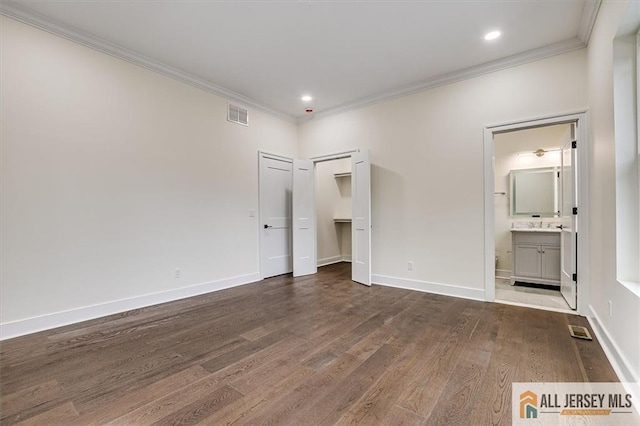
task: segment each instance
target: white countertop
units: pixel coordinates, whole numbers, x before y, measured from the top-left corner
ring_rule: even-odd
[[[555,228],[511,228],[510,231],[513,232],[517,232],[536,233],[534,232],[541,233],[557,233],[561,232],[561,229],[557,228],[553,227]]]

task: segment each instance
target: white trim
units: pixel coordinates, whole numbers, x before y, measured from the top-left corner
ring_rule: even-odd
[[[484,128],[484,217],[485,229],[484,233],[485,245],[485,289],[486,301],[495,301],[495,246],[494,223],[494,158],[493,135],[501,132],[526,129],[549,125],[576,122],[578,126],[578,132],[577,139],[579,144],[578,153],[578,198],[579,216],[577,229],[578,235],[578,263],[577,268],[579,284],[577,299],[577,312],[585,316],[588,310],[590,283],[589,250],[589,185],[590,180],[589,173],[590,163],[587,128],[588,127],[586,110],[581,111],[493,125],[489,125]]]
[[[340,152],[312,157],[308,158],[315,163],[336,160],[346,158],[350,158],[353,154],[361,151],[358,149],[353,149],[345,151]]]
[[[352,255],[342,255],[341,257],[341,261],[344,262],[351,263],[352,261]]]
[[[317,266],[320,267],[342,262],[343,260],[341,255],[335,255],[337,256],[332,256],[320,259],[317,260]]]
[[[366,107],[386,101],[472,78],[539,60],[581,49],[586,47],[586,43],[577,38],[567,40],[486,63],[464,69],[443,74],[406,86],[367,97],[308,115],[298,117],[296,121],[300,124],[310,120],[323,118],[345,112]]]
[[[291,122],[296,122],[294,117],[270,107],[241,94],[198,77],[120,46],[71,26],[33,12],[25,10],[14,3],[9,3],[2,1],[0,5],[0,14],[93,49],[158,73],[235,102],[246,105],[263,112]]]
[[[606,356],[621,382],[627,382],[640,383],[640,372],[634,372],[628,360],[622,355],[623,353],[618,347],[607,331],[602,322],[596,313],[595,309],[589,304],[589,315],[587,315],[587,319],[593,330]]]
[[[37,332],[119,313],[132,310],[200,295],[225,289],[259,281],[259,273],[245,275],[203,283],[181,288],[98,304],[21,320],[0,324],[0,341]]]
[[[624,287],[635,295],[635,296],[640,297],[640,282],[632,281],[628,281],[616,279],[616,282],[620,285]]]
[[[485,291],[481,289],[472,288],[454,285],[415,280],[374,274],[371,279],[373,284],[418,291],[422,292],[438,294],[448,296],[481,301],[485,301]]]
[[[263,157],[272,159],[285,161],[288,162],[293,163],[293,158],[288,156],[281,155],[259,150],[259,152],[258,150],[259,156],[263,156]]]
[[[578,31],[578,38],[587,45],[589,43],[591,34],[594,26],[601,3],[601,0],[593,0],[584,2],[584,7]]]
[[[495,270],[496,274],[495,276],[496,278],[497,279],[510,279],[512,275],[512,270],[497,269]]]
[[[514,306],[529,308],[534,309],[554,312],[558,312],[573,315],[579,315],[577,312],[570,309],[565,309],[549,307],[544,306],[540,305],[509,301],[505,300],[497,299],[496,298],[495,303],[504,304]]]
[[[487,201],[487,194],[494,194],[495,190],[494,183],[495,179],[494,174],[494,162],[493,133],[489,127],[485,127],[483,140],[484,146],[484,191],[485,195],[484,206],[484,237],[485,257],[484,266],[485,272],[484,276],[485,284],[485,301],[490,302],[495,301],[495,215],[494,208],[495,201],[492,197],[492,202]]]

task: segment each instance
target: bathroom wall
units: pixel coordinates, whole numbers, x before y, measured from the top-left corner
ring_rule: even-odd
[[[350,260],[351,246],[351,228],[349,223],[335,223],[333,218],[351,218],[351,177],[335,177],[334,173],[345,173],[351,171],[351,162],[350,158],[316,163],[316,203],[317,237],[317,261],[320,266],[344,260]]]
[[[495,178],[495,192],[505,192],[505,195],[496,194],[494,197],[495,201],[495,229],[496,251],[499,259],[496,269],[496,276],[507,277],[511,275],[512,265],[511,242],[511,230],[513,222],[520,221],[530,222],[533,218],[519,217],[511,217],[510,212],[510,179],[509,174],[511,170],[560,166],[561,160],[559,151],[548,152],[540,158],[531,153],[540,148],[547,150],[558,149],[564,143],[570,139],[570,124],[565,124],[499,134],[494,137],[494,146],[495,160],[494,164]],[[536,218],[535,221],[552,222],[557,221],[557,218]]]

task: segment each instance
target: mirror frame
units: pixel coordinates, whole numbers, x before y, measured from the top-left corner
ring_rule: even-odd
[[[514,169],[509,172],[510,186],[510,215],[513,217],[558,217],[560,214],[560,179],[558,175],[560,172],[560,167],[539,167],[541,168]],[[555,211],[551,212],[516,212],[516,176],[525,174],[538,173],[546,173],[548,172],[554,172],[555,186],[555,196],[554,205]]]

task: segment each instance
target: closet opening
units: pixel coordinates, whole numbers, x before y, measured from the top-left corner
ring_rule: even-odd
[[[342,158],[336,158],[315,162],[315,198],[317,233],[317,266],[321,267],[330,265],[343,264],[344,268],[338,269],[351,277],[352,247],[352,164],[350,155]]]

